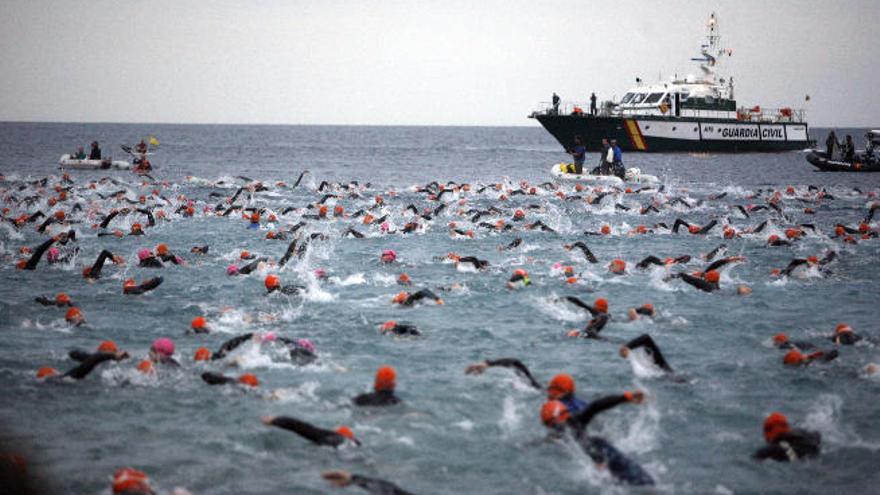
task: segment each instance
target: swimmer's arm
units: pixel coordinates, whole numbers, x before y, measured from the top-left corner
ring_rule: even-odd
[[[588,404],[588,406],[569,420],[576,427],[583,429],[589,424],[596,415],[619,405],[630,401],[626,394],[620,395],[613,395],[600,398]],[[632,394],[631,398],[635,397]],[[642,400],[640,396],[639,401]],[[638,391],[637,393],[641,395]]]
[[[44,296],[40,296],[35,298],[35,301],[39,303],[44,306],[53,306],[56,304],[55,301]]]
[[[627,343],[621,350],[621,354],[625,354],[624,348],[630,350],[643,347],[647,350],[649,355],[652,357],[654,364],[668,372],[673,372],[673,370],[664,357],[654,341],[648,334],[644,334]]]
[[[519,360],[514,358],[500,358],[502,359],[489,360],[483,361],[488,367],[497,366],[512,368],[521,376],[527,379],[530,385],[535,388],[540,390],[542,387],[535,379],[528,368]]]
[[[33,255],[30,257],[25,266],[25,269],[30,270],[34,270],[39,262],[43,255],[55,241],[54,237],[43,243],[35,249]]]
[[[291,431],[316,444],[333,446],[335,447],[343,443],[344,437],[335,432],[316,427],[313,425],[292,417],[283,416],[279,416],[271,419],[267,424]]]
[[[100,352],[91,355],[78,366],[66,372],[63,376],[70,377],[76,379],[81,379],[87,376],[99,364],[106,361],[117,358],[116,354]]]
[[[753,454],[752,459],[759,460],[771,459],[784,462],[790,461],[787,450],[780,446],[772,443],[771,445],[767,445],[759,449]]]
[[[109,223],[119,214],[119,210],[114,210],[108,215],[104,219],[99,225],[100,228],[106,228]]]
[[[355,484],[370,493],[376,495],[412,495],[411,493],[400,488],[394,484],[384,480],[362,476],[354,473],[351,477],[351,483]]]
[[[223,343],[219,349],[219,350],[212,354],[211,360],[215,360],[223,358],[229,352],[235,349],[245,342],[249,340],[253,337],[253,333],[247,333],[235,337]]]
[[[704,272],[707,272],[711,270],[716,270],[730,263],[740,261],[742,261],[746,258],[739,256],[732,256],[717,260],[704,269]]]
[[[637,263],[636,267],[640,269],[647,268],[648,264],[652,264],[660,266],[664,266],[664,262],[655,256],[649,255],[638,263]]]
[[[602,313],[600,313],[590,320],[584,332],[584,337],[589,338],[599,338],[599,334],[602,330],[609,320],[609,315]]]
[[[68,356],[73,360],[79,362],[84,362],[93,354],[86,351],[79,349],[74,349],[68,352]]]
[[[793,259],[787,266],[787,267],[780,272],[780,275],[787,276],[791,274],[793,270],[800,266],[807,264],[809,260],[803,259]]]
[[[706,281],[700,278],[684,273],[678,274],[678,276],[681,279],[690,285],[699,289],[707,292],[711,292],[716,287],[714,287]]]
[[[698,231],[697,230],[697,234],[705,234],[707,233],[718,224],[717,220],[713,220],[703,227]]]
[[[206,372],[201,375],[201,379],[210,385],[220,385],[232,383],[236,382],[236,379],[225,376],[219,373],[211,372]]]
[[[585,303],[577,297],[573,296],[567,296],[563,298],[569,302],[579,307],[588,311],[592,316],[596,316],[598,313],[594,308]]]

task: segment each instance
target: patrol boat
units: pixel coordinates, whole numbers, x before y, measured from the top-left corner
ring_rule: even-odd
[[[675,77],[666,82],[652,85],[643,84],[640,79],[619,101],[604,102],[593,114],[589,106],[582,103],[545,103],[531,115],[568,150],[573,146],[575,136],[580,136],[587,149],[599,149],[603,138],[616,139],[622,150],[646,152],[776,152],[809,148],[814,144],[809,138],[805,111],[790,108],[768,109],[760,107],[736,107],[733,78],[726,79],[717,75],[716,71],[721,60],[732,55],[732,50],[721,48],[721,39],[717,17],[713,12],[708,19],[706,42],[701,45],[701,56],[690,60],[700,62],[701,76],[688,75],[683,78]]]

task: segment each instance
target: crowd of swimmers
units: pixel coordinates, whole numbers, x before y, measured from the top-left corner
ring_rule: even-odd
[[[36,247],[24,245],[3,254],[3,261],[26,274],[38,269],[43,258],[50,265],[83,257],[92,236],[110,240],[133,235],[143,246],[136,251],[138,267],[163,271],[213,253],[210,244],[174,249],[165,243],[147,244],[151,229],[161,223],[183,222],[196,217],[241,218],[243,232],[253,232],[253,242],[288,242],[283,255],[277,259],[242,251],[237,262],[225,267],[225,276],[247,278],[260,269],[259,279],[268,297],[299,297],[308,287],[282,279],[281,268],[294,258],[301,260],[312,246],[336,234],[343,239],[411,234],[444,223],[450,237],[468,239],[487,234],[508,233],[515,238],[498,250],[520,250],[523,232],[557,232],[536,217],[546,210],[537,198],[579,203],[588,208],[606,202],[627,211],[637,208],[645,223],[626,229],[603,224],[559,246],[560,254],[567,250],[616,277],[657,269],[664,270],[667,283],[683,283],[709,296],[719,292],[747,298],[752,288],[744,283],[728,288],[722,284],[722,273],[748,261],[744,255],[725,255],[727,239],[753,239],[765,249],[786,249],[808,238],[825,238],[841,247],[875,239],[878,235],[873,213],[880,207],[873,192],[853,191],[869,203],[859,216],[842,217],[830,232],[803,219],[836,199],[828,191],[815,187],[760,190],[746,198],[750,203],[729,205],[728,212],[702,224],[677,217],[672,224],[646,220],[660,211],[677,215],[707,204],[718,204],[728,193],[716,193],[698,201],[666,191],[662,185],[639,188],[565,187],[553,183],[443,184],[434,182],[412,188],[428,206],[394,204],[398,196],[390,192],[369,198],[369,184],[323,182],[315,189],[316,200],[300,207],[285,207],[256,198],[259,192],[297,188],[305,172],[291,185],[281,182],[268,184],[248,179],[232,195],[212,191],[215,206],[183,195],[172,196],[167,183],[143,180],[147,193],[137,195],[130,186],[110,177],[80,185],[68,175],[55,179],[1,181],[4,205],[0,222],[16,232],[36,231],[42,239]],[[163,369],[190,370],[209,386],[260,388],[260,378],[252,373],[230,376],[193,365],[224,359],[244,343],[281,349],[294,365],[306,366],[321,358],[309,339],[285,337],[270,331],[245,333],[231,338],[213,351],[200,346],[189,359],[181,359],[174,341],[168,337],[157,338],[141,358],[110,340],[97,343],[94,350],[71,349],[65,371],[47,365],[33,371],[38,380],[68,387],[104,365],[129,366],[143,374],[161,374]],[[606,467],[619,484],[654,485],[654,476],[606,438],[589,431],[594,417],[623,405],[638,405],[647,399],[642,390],[616,391],[590,401],[576,395],[575,378],[559,369],[545,386],[519,358],[494,356],[470,365],[463,372],[477,376],[493,368],[507,368],[522,378],[526,385],[546,393],[546,401],[535,413],[552,438],[572,438],[596,465]],[[722,243],[707,253],[680,253],[676,256],[648,256],[639,261],[597,256],[587,244],[598,236],[643,236],[661,234],[719,238]],[[821,342],[790,340],[786,333],[766,337],[783,352],[779,365],[792,368],[850,358],[843,349],[851,345],[873,345],[873,338],[842,322]],[[763,420],[764,445],[755,452],[754,458],[789,462],[821,454],[821,434],[792,426],[784,413],[771,411]],[[571,337],[602,340],[620,324],[658,315],[651,302],[612,315],[608,299],[599,297],[589,303],[573,295],[559,300],[582,309],[589,318],[584,327],[566,332]],[[316,445],[334,448],[359,446],[362,442],[350,427],[314,424],[294,416],[263,416],[263,424],[293,433]],[[396,394],[397,372],[392,366],[381,366],[373,377],[373,391],[352,397],[353,407],[392,408],[406,399]],[[402,290],[388,301],[389,306],[446,305],[438,293],[455,292],[461,284],[422,288],[404,271],[396,279]],[[621,345],[619,355],[627,360],[635,351],[646,355],[659,372],[678,383],[687,383],[687,377],[675,371],[652,336],[645,333]],[[822,254],[793,258],[785,268],[772,268],[768,277],[793,277],[807,269],[823,275],[842,255],[834,248]],[[65,292],[35,295],[35,302],[61,314],[72,328],[90,325],[81,305]],[[376,494],[409,493],[388,481],[342,471],[327,471],[323,477],[336,486],[354,485]],[[126,257],[102,248],[93,262],[82,264],[82,284],[107,284],[102,275],[109,265],[124,266]],[[154,493],[146,473],[125,467],[113,476],[113,493]],[[173,271],[141,281],[129,278],[123,282],[119,297],[137,297],[161,288],[165,278],[178,276]],[[437,260],[480,274],[497,268],[475,255],[438,254]],[[390,320],[379,325],[377,334],[417,338],[422,334],[417,325]],[[509,291],[530,290],[532,278],[524,265],[514,270],[505,286]],[[557,263],[552,269],[568,287],[577,287],[579,275],[575,267]],[[386,248],[376,255],[376,262],[395,270],[399,265],[398,252]],[[188,334],[212,333],[211,323],[202,315],[189,322]],[[310,225],[338,221],[345,229],[335,234],[310,230]],[[526,207],[508,206],[513,196],[523,196]],[[327,280],[325,269],[313,270],[315,280]],[[865,373],[878,373],[878,366],[870,363],[862,368]],[[111,226],[125,217],[130,224],[128,229]],[[356,212],[345,211],[344,203],[360,205]],[[492,201],[489,206],[479,206],[479,197]],[[611,141],[609,148],[613,162],[617,154]],[[336,204],[331,211],[326,202],[332,198]]]

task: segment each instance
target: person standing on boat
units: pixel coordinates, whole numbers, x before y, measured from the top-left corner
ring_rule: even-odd
[[[852,163],[854,162],[854,158],[855,148],[852,136],[848,134],[846,138],[845,142],[842,148],[843,155],[843,159],[845,162]]]
[[[837,140],[835,132],[832,130],[826,139],[826,155],[828,160],[833,160],[833,154],[835,146],[839,146]]]
[[[574,147],[567,151],[574,159],[575,174],[583,174],[583,166],[585,159],[586,148],[583,144],[580,135],[574,137]]]
[[[621,149],[618,145],[616,140],[612,139],[611,141],[612,159],[612,173],[616,176],[623,180],[625,179],[625,169],[622,162],[622,153]]]
[[[559,111],[560,97],[554,92],[552,97],[553,113],[554,115],[558,115]]]
[[[602,138],[602,149],[600,156],[599,165],[590,173],[594,175],[608,175],[610,172],[610,165],[613,160],[613,151],[607,139],[608,138]]]
[[[597,113],[597,98],[594,92],[591,94],[590,101],[590,114],[594,117]]]
[[[89,156],[89,160],[101,160],[101,150],[97,141],[93,141],[91,144],[91,148]]]
[[[87,155],[86,154],[84,150],[84,147],[80,146],[77,151],[72,157],[74,159],[80,160],[85,159]]]

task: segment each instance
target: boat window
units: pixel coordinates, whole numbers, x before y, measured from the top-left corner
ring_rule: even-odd
[[[622,98],[621,103],[621,104],[625,104],[630,102],[635,94],[633,93],[628,93]]]
[[[661,99],[664,94],[665,93],[659,92],[657,93],[652,93],[645,99],[644,103],[649,104],[657,103]]]
[[[647,94],[642,93],[637,93],[632,101],[633,104],[638,104],[642,102],[645,98]]]

